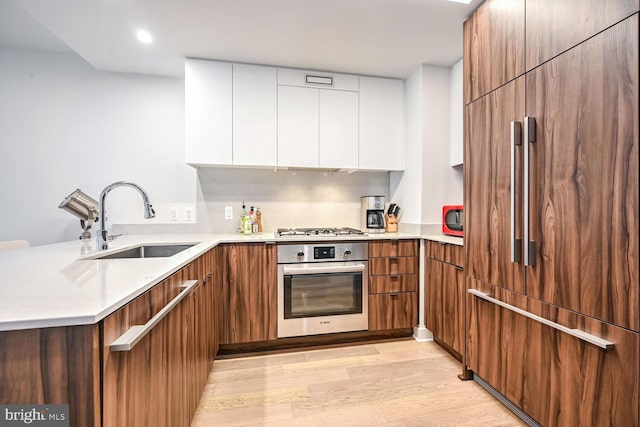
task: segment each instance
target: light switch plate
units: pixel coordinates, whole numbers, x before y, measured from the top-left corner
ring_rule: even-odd
[[[193,208],[191,207],[185,207],[184,210],[184,221],[189,222],[193,222],[194,218],[193,212]]]
[[[226,206],[225,209],[225,218],[226,220],[230,220],[233,219],[233,213],[232,206]]]
[[[177,207],[173,206],[169,208],[169,220],[172,221],[177,221],[178,219],[178,212]]]

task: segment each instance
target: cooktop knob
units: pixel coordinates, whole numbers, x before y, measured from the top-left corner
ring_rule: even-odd
[[[304,252],[301,251],[297,253],[297,256],[300,257],[304,257]]]
[[[350,249],[346,249],[348,250],[345,250],[344,255],[347,256],[351,255],[352,253]]]

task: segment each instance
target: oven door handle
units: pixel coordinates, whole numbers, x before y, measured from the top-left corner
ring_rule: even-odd
[[[366,269],[366,265],[361,263],[351,265],[329,266],[315,266],[311,267],[307,266],[303,267],[291,266],[287,266],[283,268],[283,273],[286,275],[299,275],[319,273],[348,273],[364,271]]]

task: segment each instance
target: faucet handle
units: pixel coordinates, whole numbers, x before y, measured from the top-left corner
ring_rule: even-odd
[[[119,237],[128,234],[125,232],[122,233],[109,235],[108,234],[108,238],[107,236],[108,241],[112,241],[117,238]]]

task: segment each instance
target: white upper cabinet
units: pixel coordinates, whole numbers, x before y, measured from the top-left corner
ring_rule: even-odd
[[[278,69],[278,166],[287,167],[312,167],[358,169],[358,76],[291,69]]]
[[[257,167],[297,167],[375,170],[402,170],[404,161],[404,84],[402,80],[283,68],[195,59],[187,59],[185,63],[185,116],[186,162],[195,165],[231,165]]]
[[[233,64],[233,164],[247,166],[277,166],[277,69],[272,67],[242,64]]]
[[[185,124],[186,162],[191,164],[212,165],[232,165],[232,65],[228,63],[223,63],[205,60],[187,59],[185,63]]]
[[[463,113],[464,109],[463,100],[463,84],[462,59],[452,67],[451,76],[450,131],[450,166],[457,166],[463,164]]]
[[[404,166],[404,80],[368,77],[360,77],[359,94],[360,133],[359,152],[359,168],[367,170],[402,170]]]
[[[319,135],[320,139],[319,166],[327,168],[352,169],[358,169],[358,92],[331,90],[320,90],[320,126]]]
[[[278,166],[289,167],[319,167],[319,90],[306,87],[278,86]]]

